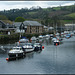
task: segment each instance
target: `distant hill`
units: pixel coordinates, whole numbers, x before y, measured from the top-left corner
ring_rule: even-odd
[[[0,11],[0,15],[5,15],[9,20],[14,21],[16,17],[22,17],[28,20],[37,20],[41,22],[41,20],[43,24],[44,23],[45,25],[45,21],[48,19],[50,19],[56,16],[60,19],[58,20],[63,20],[65,22],[70,22],[68,21],[72,20],[70,21],[75,20],[75,5],[70,5],[72,6],[62,6],[50,8],[51,7],[47,8],[42,8],[40,7],[36,9],[36,8],[29,9],[25,8],[19,9],[14,9],[8,10]]]

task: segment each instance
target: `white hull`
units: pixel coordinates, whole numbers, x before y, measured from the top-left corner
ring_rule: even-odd
[[[25,49],[25,51],[26,53],[34,51],[34,49]]]

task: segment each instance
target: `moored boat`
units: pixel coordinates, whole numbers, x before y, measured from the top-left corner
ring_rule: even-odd
[[[26,55],[25,54],[25,53],[23,49],[21,48],[23,47],[16,47],[18,46],[14,47],[8,52],[9,60],[13,59],[20,58]]]
[[[19,43],[28,43],[29,41],[26,37],[22,37],[19,41]]]
[[[44,47],[39,43],[35,43],[34,46],[34,51],[38,51],[43,49]]]
[[[30,43],[25,43],[23,47],[21,48],[25,49],[25,52],[28,53],[34,51],[34,46]]]
[[[54,45],[56,45],[56,46],[60,44],[60,41],[56,39],[55,41],[54,39]]]

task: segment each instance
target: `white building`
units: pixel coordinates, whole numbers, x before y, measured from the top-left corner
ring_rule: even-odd
[[[65,26],[65,30],[75,30],[75,24],[64,24]]]

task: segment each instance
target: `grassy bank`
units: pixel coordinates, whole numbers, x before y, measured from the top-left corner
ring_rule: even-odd
[[[0,35],[0,43],[4,43],[4,44],[17,42],[20,38],[20,33],[14,33],[16,34],[6,35],[2,35],[4,34]],[[37,37],[41,34],[24,34],[26,33],[22,34],[22,36],[24,36],[30,40],[31,37],[33,36]],[[45,35],[49,33],[43,33],[40,35]]]

